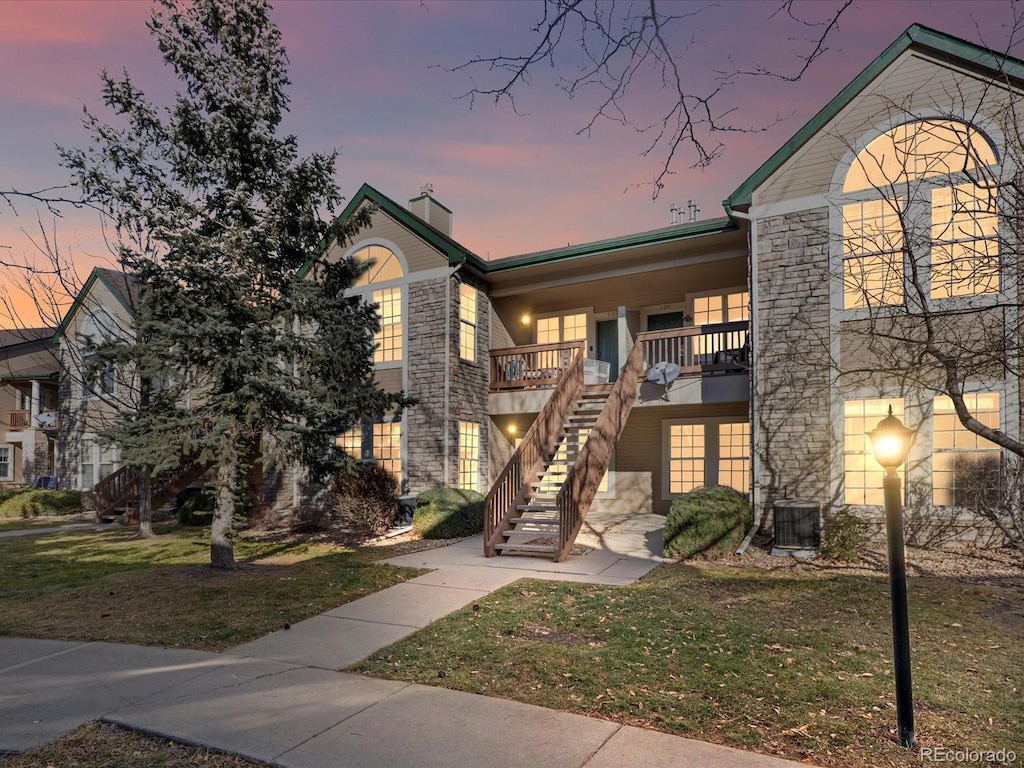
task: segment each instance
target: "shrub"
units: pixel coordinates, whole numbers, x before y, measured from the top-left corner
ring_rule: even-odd
[[[422,538],[435,539],[460,538],[482,533],[484,512],[484,496],[474,491],[444,488],[425,491],[418,495],[414,512],[414,529]]]
[[[391,525],[396,513],[397,482],[387,470],[372,462],[358,464],[353,472],[341,472],[334,480],[333,489],[335,496],[334,509],[339,523],[353,533],[368,538],[385,533]]]
[[[861,554],[869,539],[869,523],[859,517],[845,506],[824,513],[824,524],[822,553],[826,558],[841,562],[859,562]]]
[[[216,490],[211,488],[204,488],[190,493],[181,500],[177,508],[177,520],[181,525],[186,526],[202,527],[211,524],[216,503]]]
[[[25,518],[43,515],[64,515],[82,512],[82,494],[78,491],[62,491],[29,489],[8,497],[0,505],[0,517],[21,517]]]
[[[744,535],[744,527],[750,516],[750,507],[746,497],[731,488],[719,486],[697,488],[675,500],[670,509],[664,529],[664,552],[667,557],[687,558],[702,555],[712,557],[731,554],[737,549]]]
[[[33,488],[29,486],[23,486],[21,487],[17,487],[0,489],[0,504],[1,504],[14,497],[33,490]]]

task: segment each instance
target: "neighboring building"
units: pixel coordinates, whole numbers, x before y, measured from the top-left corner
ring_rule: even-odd
[[[381,321],[375,356],[377,382],[388,391],[403,391],[417,402],[401,413],[338,436],[338,444],[352,455],[377,461],[394,473],[406,494],[444,485],[488,494],[486,550],[567,553],[587,510],[666,513],[674,498],[700,485],[728,485],[745,494],[766,526],[774,500],[798,497],[872,516],[879,510],[880,473],[867,455],[864,435],[889,408],[920,430],[907,477],[938,507],[956,507],[965,491],[961,467],[1000,455],[997,447],[962,429],[938,389],[935,366],[900,371],[895,363],[918,341],[923,314],[940,319],[939,343],[975,350],[976,363],[961,371],[968,403],[981,422],[1014,437],[1022,434],[1018,345],[992,344],[993,337],[1015,339],[1022,264],[1011,257],[1013,228],[999,217],[1014,172],[1005,121],[1024,76],[1024,64],[915,25],[904,34],[729,197],[724,218],[686,221],[648,232],[488,262],[453,240],[452,212],[436,200],[429,184],[405,207],[364,184],[341,216],[372,206],[371,224],[346,245],[327,247],[322,259],[358,258],[372,265],[352,292],[376,304]],[[60,429],[70,435],[61,479],[81,487],[103,474],[101,456],[88,466],[88,421],[64,421]],[[101,271],[75,306],[128,306]],[[68,340],[84,334],[74,308],[60,328]]]
[[[32,328],[32,329],[0,331],[0,428],[2,435],[0,446],[0,486],[30,484],[55,475],[55,441],[58,429],[57,410],[58,366],[53,328]]]

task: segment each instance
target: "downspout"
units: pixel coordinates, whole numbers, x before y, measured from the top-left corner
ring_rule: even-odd
[[[444,428],[443,455],[443,480],[442,487],[448,487],[450,479],[450,378],[451,352],[451,280],[455,275],[466,263],[467,258],[464,253],[445,278],[445,355],[443,409]]]
[[[735,210],[728,199],[723,203],[728,216],[747,221],[749,226],[750,276],[750,333],[751,353],[750,357],[751,373],[751,465],[752,471],[751,486],[754,522],[734,554],[741,557],[764,522],[765,510],[762,505],[760,478],[758,402],[758,391],[756,371],[759,358],[759,336],[758,313],[759,304],[758,273],[757,222],[755,216]]]

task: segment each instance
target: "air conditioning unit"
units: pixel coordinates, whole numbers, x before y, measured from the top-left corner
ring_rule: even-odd
[[[610,375],[610,363],[600,360],[588,358],[584,360],[584,383],[588,385],[609,383]]]
[[[803,554],[808,555],[821,546],[820,506],[818,502],[805,500],[776,500],[773,505],[774,529],[775,539],[772,554],[786,555]]]

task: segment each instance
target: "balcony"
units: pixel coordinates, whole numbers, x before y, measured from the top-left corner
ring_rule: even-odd
[[[679,378],[698,378],[711,375],[744,373],[750,368],[750,352],[748,342],[748,325],[745,321],[641,333],[636,336],[636,343],[642,345],[642,373],[657,364],[670,363],[679,366]],[[582,341],[558,344],[531,345],[491,350],[490,389],[491,393],[555,387],[563,370],[573,361],[575,352],[583,353]],[[619,358],[625,360],[628,354],[621,353]]]
[[[32,415],[30,409],[20,409],[7,411],[7,419],[8,429],[13,431],[36,428],[46,431],[56,431],[58,427],[58,413],[54,410],[41,410],[36,417],[36,423],[32,424]]]

